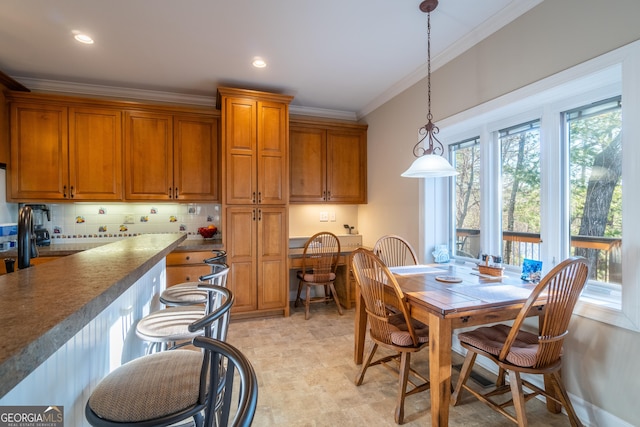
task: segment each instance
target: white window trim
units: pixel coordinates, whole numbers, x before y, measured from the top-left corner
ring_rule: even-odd
[[[544,264],[550,266],[557,262],[568,249],[561,236],[566,235],[566,219],[558,221],[556,212],[569,212],[567,206],[559,206],[562,202],[545,190],[561,182],[561,157],[545,149],[545,144],[560,143],[560,112],[622,93],[623,115],[632,119],[623,120],[623,236],[622,245],[623,285],[620,306],[613,308],[583,296],[576,307],[575,314],[631,330],[640,331],[640,227],[640,221],[633,221],[640,209],[640,167],[640,144],[632,142],[640,140],[640,98],[640,40],[552,76],[443,120],[439,122],[441,141],[452,143],[479,135],[481,139],[481,167],[491,171],[494,186],[498,187],[498,169],[495,164],[497,145],[495,132],[502,128],[539,117],[544,124],[541,128],[541,166],[545,172],[541,178],[542,193],[541,208],[541,219],[545,225],[541,231],[545,255]],[[483,214],[481,245],[484,252],[495,253],[499,250],[489,237],[500,230],[499,219],[491,219]],[[488,187],[481,178],[481,198],[483,205],[494,202],[501,189]],[[428,194],[436,188],[426,182],[422,186],[422,199],[444,202],[439,206],[447,206],[446,195]],[[438,226],[447,228],[447,214],[441,211]],[[429,234],[424,228],[421,232],[425,242],[436,244],[440,242],[427,238]],[[434,214],[421,209],[421,215]],[[437,239],[443,240],[443,233],[438,233]]]

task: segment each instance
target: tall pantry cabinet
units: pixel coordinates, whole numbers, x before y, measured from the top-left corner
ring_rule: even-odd
[[[293,97],[282,95],[248,90],[220,87],[218,91],[218,104],[221,109],[221,120],[223,190],[224,228],[223,238],[230,268],[228,286],[236,296],[233,312],[263,315],[273,313],[288,315],[288,252],[289,122],[288,105]]]

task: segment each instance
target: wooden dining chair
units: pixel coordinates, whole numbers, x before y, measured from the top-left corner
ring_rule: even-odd
[[[418,264],[418,258],[416,252],[407,240],[397,235],[385,235],[378,239],[373,248],[373,252],[382,260],[387,267],[393,267]]]
[[[463,389],[467,390],[477,398],[489,406],[520,426],[527,426],[525,403],[534,396],[543,395],[565,408],[572,426],[582,426],[574,410],[562,381],[560,373],[563,341],[568,334],[568,325],[575,305],[588,277],[588,265],[586,259],[579,257],[572,257],[560,263],[546,275],[536,287],[520,311],[512,326],[502,324],[480,328],[457,335],[461,344],[467,351],[460,375],[452,397],[452,405],[459,404]],[[495,389],[481,393],[470,387],[467,382],[478,354],[484,356],[500,367]],[[543,317],[538,335],[522,330],[522,325],[534,303],[542,298],[545,302]],[[520,374],[536,374],[544,376],[545,390],[521,378]],[[492,397],[511,392],[511,400],[498,402]],[[515,414],[506,411],[506,407],[513,405]],[[509,385],[505,385],[505,376],[508,372]],[[526,393],[523,387],[531,391]]]
[[[314,303],[335,301],[340,315],[343,314],[341,306],[334,286],[338,261],[341,249],[339,239],[333,233],[327,232],[319,232],[308,239],[304,247],[302,262],[302,269],[297,272],[299,282],[296,299],[293,306],[297,307],[300,299],[302,288],[305,287],[306,291],[304,303],[305,309],[305,319],[309,319],[310,304]],[[312,287],[322,287],[321,294],[312,298],[310,291]]]
[[[399,376],[399,386],[395,411],[395,422],[402,425],[404,419],[404,404],[406,396],[430,389],[428,378],[411,368],[411,354],[429,347],[428,326],[411,319],[404,295],[394,276],[380,258],[367,249],[359,248],[352,254],[352,267],[356,281],[365,304],[369,328],[369,333],[372,343],[370,350],[355,381],[356,386],[362,385],[367,368],[381,364],[397,372]],[[393,351],[394,354],[373,359],[379,346]],[[396,307],[397,311],[388,309],[389,305]],[[411,388],[407,390],[409,383]]]

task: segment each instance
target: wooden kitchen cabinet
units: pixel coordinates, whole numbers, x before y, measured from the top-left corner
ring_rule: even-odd
[[[235,206],[226,208],[226,236],[227,260],[230,267],[228,286],[237,298],[232,309],[234,313],[242,313],[251,312],[255,314],[288,313],[288,228],[286,207],[270,207]]]
[[[358,204],[367,202],[367,182],[366,125],[337,122],[317,121],[305,119],[292,119],[290,127],[290,188],[289,199],[290,203],[341,203]]]
[[[166,260],[166,286],[169,287],[181,283],[198,281],[200,277],[211,273],[211,267],[203,262],[214,254],[210,251],[174,251],[167,255]]]
[[[25,102],[19,101],[11,103],[11,165],[9,178],[11,182],[11,199],[20,201],[65,200],[69,201],[122,200],[122,151],[121,112],[116,109],[64,105],[35,97]]]
[[[219,104],[222,110],[222,143],[224,155],[223,172],[225,179],[224,202],[229,205],[282,205],[288,202],[288,104],[293,97],[247,90],[227,88],[218,88]]]
[[[145,111],[127,111],[125,115],[125,199],[131,200],[215,201],[219,201],[219,168],[218,119],[211,116],[187,115],[178,115]]]

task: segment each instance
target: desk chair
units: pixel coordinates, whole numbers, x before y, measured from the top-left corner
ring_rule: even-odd
[[[367,369],[371,366],[381,364],[394,370],[399,374],[399,385],[395,415],[395,423],[402,424],[404,420],[404,401],[407,396],[430,389],[430,385],[427,378],[411,368],[411,354],[428,347],[429,339],[427,326],[411,318],[405,302],[405,297],[395,278],[380,258],[371,251],[359,247],[352,255],[352,268],[363,299],[365,303],[372,346],[355,381],[357,387],[362,384]],[[372,360],[379,346],[392,350],[395,354]],[[388,305],[393,305],[398,311],[389,310]],[[388,365],[388,361],[398,362],[399,358],[399,364]],[[413,386],[407,391],[408,382]]]
[[[418,264],[418,258],[416,253],[410,244],[410,243],[400,236],[394,235],[385,235],[378,239],[373,248],[373,252],[382,260],[387,267],[393,267]]]
[[[118,368],[104,378],[94,389],[85,407],[85,416],[91,425],[101,427],[130,426],[167,426],[193,417],[196,426],[250,426],[257,404],[257,380],[251,364],[242,353],[227,343],[208,337],[197,336],[193,341],[194,346],[202,351],[178,349],[140,357]],[[233,294],[226,288],[211,286],[210,292],[216,294],[216,300],[222,301],[219,307],[208,315],[189,325],[191,331],[206,330],[228,316],[234,300]],[[239,392],[233,393],[234,377],[237,371],[239,381]],[[238,400],[233,417],[232,393]]]
[[[457,405],[460,401],[462,390],[467,390],[477,398],[521,427],[526,426],[525,403],[532,397],[542,394],[565,408],[572,426],[582,426],[574,410],[560,376],[562,347],[564,339],[568,334],[568,326],[572,312],[588,276],[588,264],[583,257],[572,257],[560,263],[544,277],[534,290],[520,311],[511,327],[502,324],[488,327],[483,327],[459,334],[458,338],[467,352],[456,387],[452,396],[452,404]],[[474,365],[477,355],[484,356],[500,368],[495,390],[485,393],[480,393],[467,385],[467,381]],[[544,317],[538,335],[521,330],[524,321],[534,302],[541,298],[546,300]],[[521,378],[521,374],[531,374],[544,375],[545,390],[540,388]],[[511,392],[512,399],[504,403],[498,402],[491,397]],[[504,409],[512,404],[514,408],[515,416]],[[509,385],[505,385],[505,375],[507,371],[509,376]],[[525,394],[523,386],[532,391]]]
[[[337,264],[341,249],[339,240],[335,235],[329,232],[320,232],[309,238],[305,244],[302,261],[302,270],[298,271],[297,275],[299,282],[297,294],[294,306],[297,307],[300,300],[301,290],[304,285],[306,288],[306,295],[304,303],[305,307],[305,319],[309,319],[309,309],[311,303],[335,301],[340,315],[343,314],[342,310],[334,285],[336,277]],[[323,295],[311,298],[310,288],[322,286]]]

